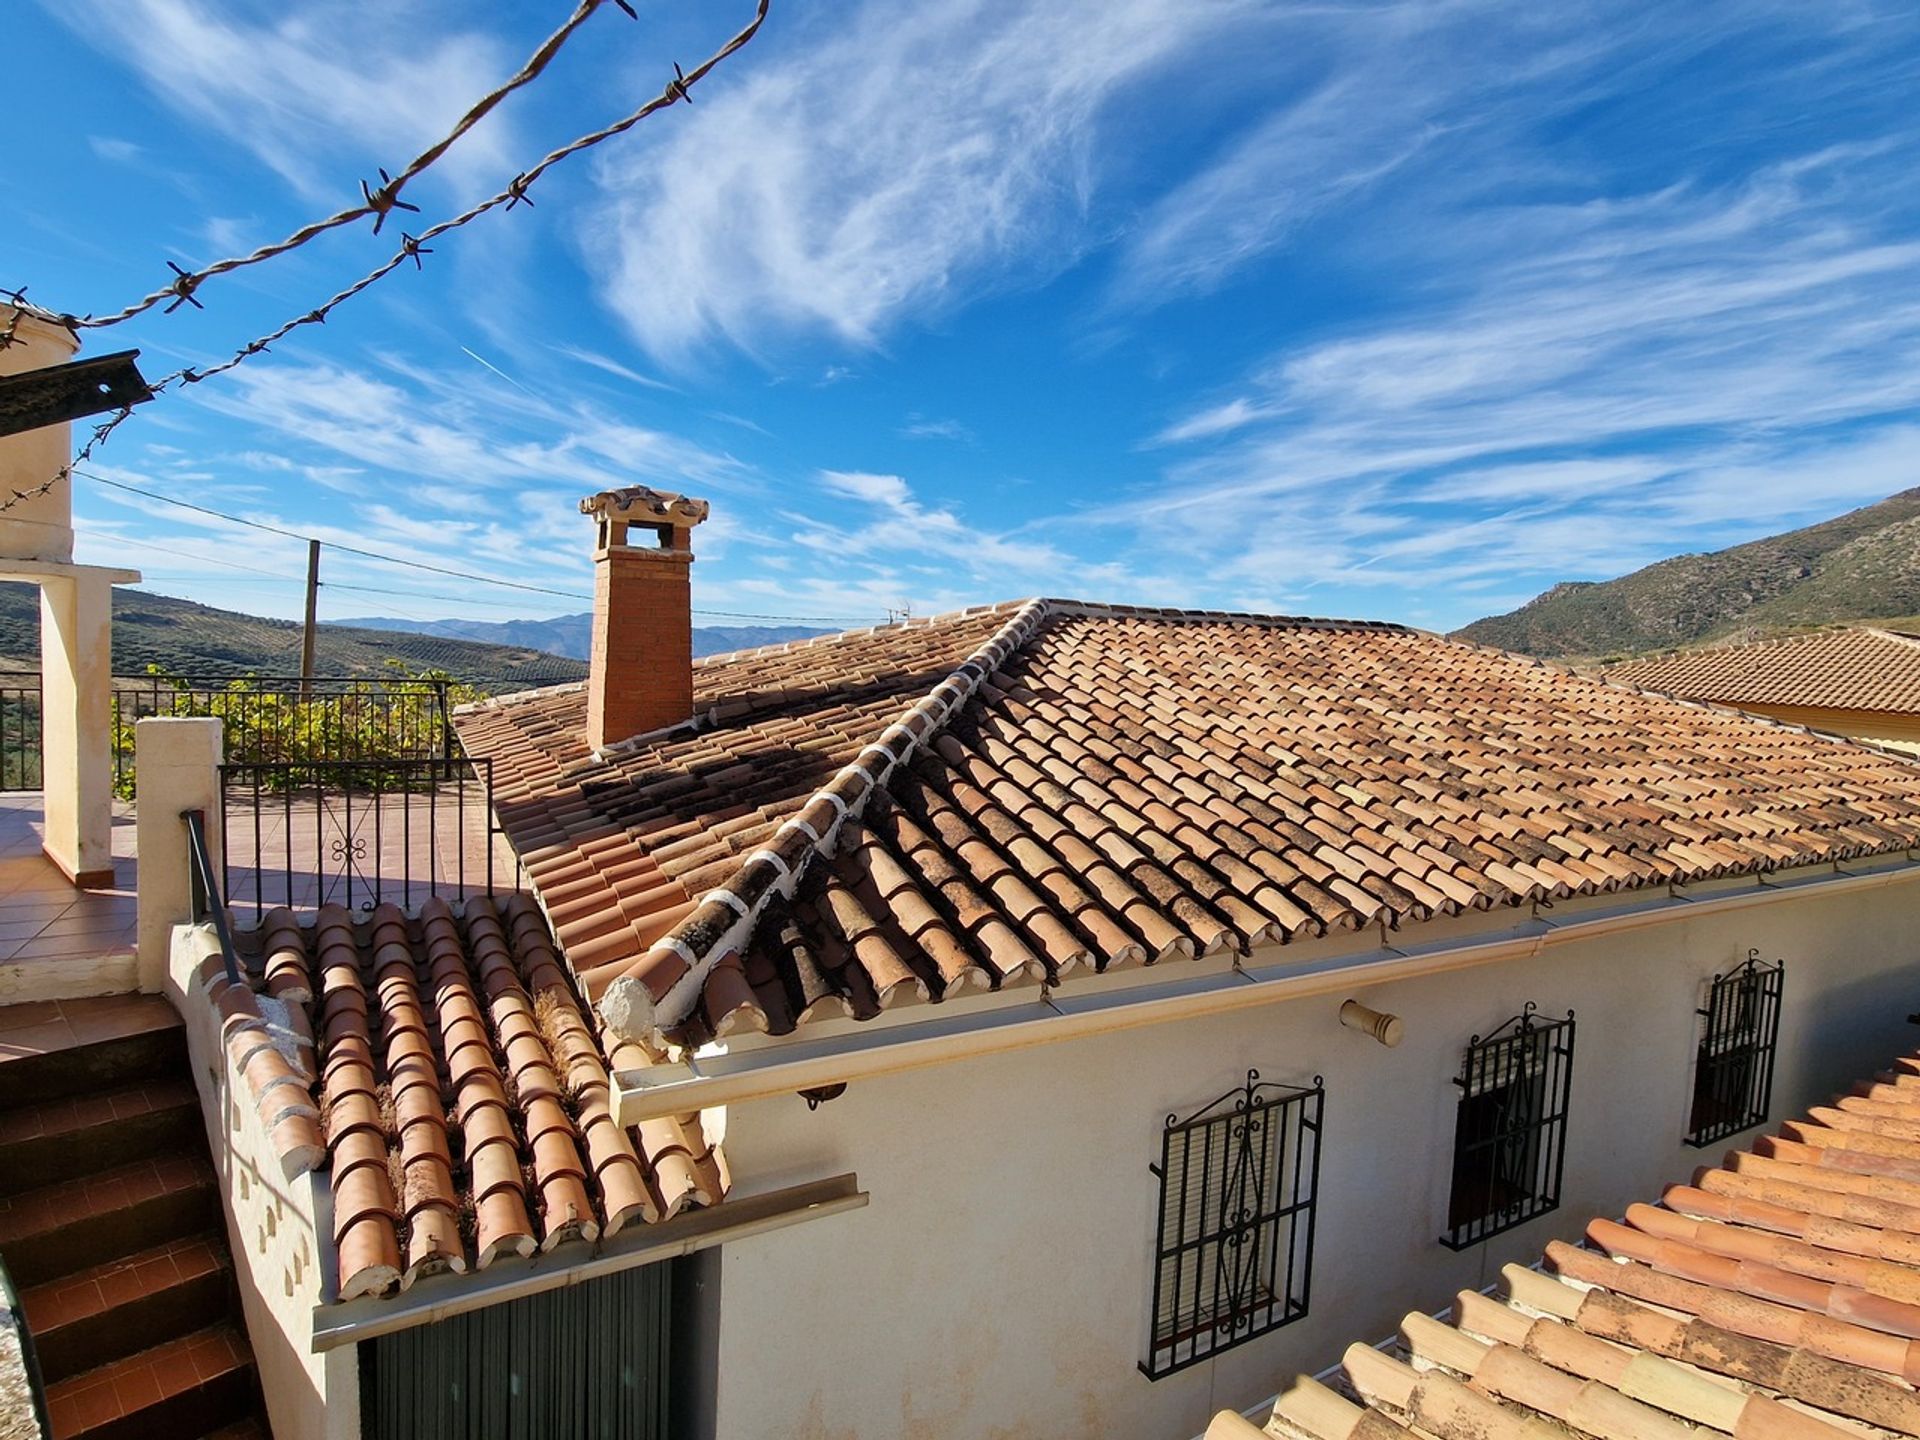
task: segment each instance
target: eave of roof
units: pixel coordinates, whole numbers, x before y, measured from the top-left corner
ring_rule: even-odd
[[[1114,983],[1086,989],[1006,991],[993,1004],[891,1010],[870,1022],[824,1022],[783,1037],[737,1034],[720,1050],[613,1072],[614,1111],[621,1124],[827,1088],[1030,1047],[1345,992],[1481,966],[1517,962],[1612,935],[1815,895],[1832,899],[1920,881],[1920,850],[1847,867],[1830,865],[1607,896],[1579,897],[1495,929],[1493,916],[1479,917],[1488,927],[1446,936],[1359,944],[1357,935],[1326,940],[1187,966],[1137,969]]]

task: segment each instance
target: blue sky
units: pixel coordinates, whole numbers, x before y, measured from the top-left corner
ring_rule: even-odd
[[[1898,3],[1559,4],[1541,0],[1066,0],[776,4],[763,32],[682,105],[552,172],[524,206],[444,236],[428,259],[233,372],[143,408],[95,459],[95,472],[304,532],[583,594],[591,584],[581,494],[634,480],[710,498],[694,581],[702,609],[863,622],[1028,594],[1396,619],[1441,629],[1511,607],[1560,579],[1609,577],[1668,554],[1736,543],[1920,485],[1920,10]],[[559,23],[569,4],[224,0],[14,0],[5,143],[11,182],[0,282],[71,311],[113,310],[187,265],[259,243],[343,205],[378,165],[396,169]],[[493,190],[552,146],[625,111],[742,24],[748,4],[640,2],[638,24],[605,5],[536,85],[510,100],[408,193],[430,222]],[[151,588],[258,613],[297,614],[305,547],[80,482],[82,558],[141,566]],[[214,359],[320,300],[391,251],[363,225],[202,289],[205,310],[151,315],[91,338],[93,351],[139,345],[149,375]],[[536,616],[584,607],[330,554],[321,615]]]

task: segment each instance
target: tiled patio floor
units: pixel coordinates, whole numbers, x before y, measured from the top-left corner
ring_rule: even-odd
[[[41,800],[39,794],[0,794],[0,962],[54,962],[128,953],[134,948],[136,919],[134,823],[130,808],[116,803],[112,834],[114,882],[110,889],[77,890],[41,852],[43,830]]]

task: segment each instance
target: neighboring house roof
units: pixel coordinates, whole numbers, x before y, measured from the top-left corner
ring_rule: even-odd
[[[1355,1343],[1345,1354],[1345,1382],[1366,1408],[1310,1379],[1283,1391],[1264,1433],[1229,1413],[1216,1418],[1207,1440],[1264,1434],[1303,1440],[1374,1440],[1404,1433],[1506,1440],[1576,1433],[1675,1439],[1708,1434],[1826,1440],[1869,1433],[1920,1435],[1920,1177],[1920,1059],[1908,1057],[1880,1077],[1693,1178],[1668,1188],[1659,1205],[1632,1205],[1622,1223],[1598,1218],[1587,1227],[1585,1248],[1558,1242],[1547,1246],[1544,1274],[1510,1264],[1505,1271],[1505,1301],[1470,1291],[1459,1294],[1448,1325],[1417,1312],[1405,1318],[1398,1355]]]
[[[696,1040],[743,1026],[781,1033],[819,1012],[869,1018],[892,1001],[1208,953],[1528,901],[1741,874],[1920,845],[1920,767],[1882,752],[1573,675],[1563,669],[1392,625],[1120,608],[1044,599],[696,664],[697,723],[592,756],[584,743],[584,697],[578,690],[538,692],[466,709],[455,721],[470,752],[493,758],[499,818],[522,856],[585,990],[616,1034]]]
[[[1729,705],[1815,707],[1920,715],[1920,638],[1871,627],[1850,627],[1821,631],[1753,643],[1685,651],[1661,658],[1624,663],[1606,672],[1611,680],[1699,700]]]
[[[248,938],[265,996],[304,1009],[316,1051],[298,1060],[318,1110],[330,1171],[340,1300],[409,1286],[423,1274],[483,1267],[497,1258],[610,1237],[628,1223],[657,1220],[722,1198],[727,1182],[718,1154],[709,1148],[696,1121],[667,1120],[622,1130],[609,1109],[609,1063],[644,1064],[647,1057],[604,1053],[558,961],[545,919],[527,896],[467,899],[458,913],[435,897],[412,920],[389,904],[360,919],[333,905],[298,924],[290,911],[274,910]],[[264,1030],[235,1061],[286,1071]]]

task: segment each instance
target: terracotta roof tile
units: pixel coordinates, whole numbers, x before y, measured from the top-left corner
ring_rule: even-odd
[[[1546,1272],[1507,1266],[1504,1298],[1466,1291],[1456,1298],[1449,1324],[1417,1312],[1406,1317],[1392,1353],[1356,1345],[1345,1354],[1346,1380],[1366,1404],[1364,1412],[1304,1379],[1282,1391],[1266,1433],[1302,1440],[1346,1440],[1361,1433],[1363,1414],[1438,1436],[1515,1434],[1546,1421],[1615,1440],[1711,1433],[1747,1440],[1828,1440],[1877,1431],[1920,1437],[1920,1206],[1881,1195],[1878,1180],[1825,1169],[1826,1149],[1795,1142],[1786,1161],[1744,1152],[1667,1191],[1659,1205],[1633,1204],[1621,1222],[1595,1219],[1583,1247],[1554,1242],[1546,1250]],[[1823,1121],[1845,1114],[1882,1121],[1877,1111],[1847,1110],[1845,1097],[1787,1128],[1842,1136],[1868,1132],[1829,1128]],[[1873,1131],[1907,1157],[1920,1157],[1920,1139]]]
[[[1920,715],[1920,638],[1871,627],[1845,627],[1748,644],[1690,650],[1655,659],[1630,662],[1609,669],[1608,677],[1621,683],[1718,704],[1847,709]]]
[[[562,689],[470,708],[457,718],[469,750],[493,757],[500,810],[587,993],[617,1033],[687,1042],[747,1025],[784,1033],[814,1013],[874,1016],[884,1007],[1136,962],[1154,963],[1477,909],[1772,870],[1920,846],[1920,768],[1884,753],[1387,625],[1122,609],[1040,600],[696,664],[696,721],[596,757],[584,745],[584,694]]]
[[[498,1258],[611,1236],[630,1223],[656,1221],[693,1204],[717,1204],[727,1189],[723,1161],[706,1143],[697,1119],[623,1130],[613,1119],[609,1059],[581,1007],[541,911],[526,895],[469,900],[458,910],[430,899],[413,918],[387,905],[359,919],[332,905],[302,924],[277,913],[245,937],[267,990],[279,975],[317,976],[316,995],[293,1013],[316,1040],[303,1075],[254,1037],[260,1004],[249,990],[228,997],[230,1057],[250,1081],[274,1098],[282,1120],[320,1114],[326,1140],[309,1118],[313,1157],[330,1165],[340,1300],[404,1288],[425,1274],[483,1268]],[[623,1051],[623,1064],[645,1064],[646,1056]],[[230,990],[221,974],[207,982]]]

